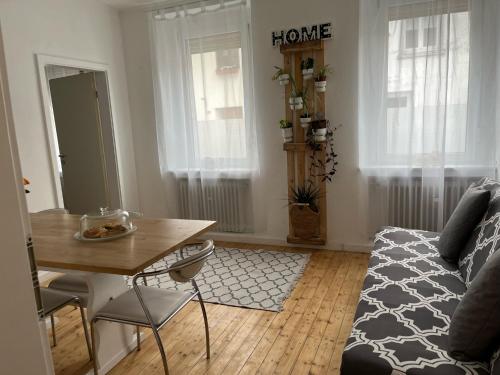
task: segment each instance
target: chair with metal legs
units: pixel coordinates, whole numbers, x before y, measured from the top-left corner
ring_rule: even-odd
[[[93,354],[87,328],[86,320],[84,311],[79,299],[77,296],[70,296],[64,293],[59,293],[46,288],[41,288],[40,290],[44,315],[46,317],[50,316],[52,327],[52,331],[54,346],[56,345],[56,338],[55,333],[54,318],[53,314],[68,305],[76,305],[80,310],[80,311],[84,333],[90,360],[93,360]]]
[[[210,345],[208,321],[204,303],[199,289],[194,278],[201,270],[208,257],[215,251],[213,241],[209,240],[204,242],[200,251],[176,262],[169,267],[162,270],[140,273],[134,276],[132,282],[133,288],[107,303],[95,316],[91,322],[91,332],[93,351],[96,347],[94,327],[96,322],[100,320],[108,321],[151,328],[159,349],[162,359],[165,375],[169,374],[165,351],[158,331],[178,312],[190,302],[196,296],[200,304],[204,320],[206,341],[206,351],[207,359],[210,358]],[[145,280],[149,277],[158,276],[168,273],[174,281],[185,283],[192,282],[193,291],[185,292],[138,285],[139,278]],[[98,367],[97,358],[94,356],[94,374],[98,375]]]

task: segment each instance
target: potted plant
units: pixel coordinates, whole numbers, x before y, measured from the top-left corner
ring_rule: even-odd
[[[313,77],[314,69],[314,59],[310,57],[309,56],[306,60],[302,60],[301,63],[301,67],[303,78],[303,80],[308,80],[312,78]]]
[[[300,117],[300,123],[301,127],[305,129],[309,126],[312,119],[309,113],[305,110]]]
[[[311,183],[309,180],[304,186],[300,186],[292,189],[292,196],[289,202],[290,210],[290,216],[294,234],[296,237],[304,239],[310,239],[319,236],[319,211],[317,203],[320,195],[320,190]]]
[[[290,122],[286,120],[282,119],[281,121],[280,119],[280,126],[282,133],[283,138],[285,143],[294,141],[293,140],[293,124]]]
[[[293,91],[289,99],[290,108],[293,110],[301,110],[303,107],[303,102],[304,104],[302,92],[297,92]]]
[[[329,67],[329,65],[325,65],[320,69],[316,75],[315,80],[315,84],[316,92],[325,92],[326,90],[327,76],[332,73],[332,71]]]
[[[307,93],[308,89],[307,86],[302,95],[303,103],[303,108],[304,108],[303,112],[300,117],[300,124],[302,128],[307,129],[311,121],[312,120],[309,112],[308,103],[308,95]]]
[[[327,120],[322,119],[324,120],[317,120],[312,122],[312,135],[315,143],[316,142],[324,142],[326,141],[327,129]]]
[[[289,74],[285,72],[283,68],[276,66],[275,67],[276,71],[272,78],[272,80],[278,80],[279,84],[283,86],[288,84],[290,82],[290,78]]]
[[[308,132],[306,142],[311,151],[310,155],[309,170],[309,176],[319,178],[323,181],[332,182],[333,178],[336,173],[336,169],[338,164],[337,160],[338,156],[335,151],[334,146],[334,140],[333,136],[338,127],[331,128],[328,120],[312,121],[312,129]],[[319,130],[321,134],[326,132],[326,136],[318,135]],[[325,139],[318,142],[317,139]]]

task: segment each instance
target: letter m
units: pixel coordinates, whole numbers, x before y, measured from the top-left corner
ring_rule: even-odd
[[[308,27],[306,26],[301,28],[302,38],[303,41],[314,40],[318,39],[318,29],[317,25],[315,25]]]

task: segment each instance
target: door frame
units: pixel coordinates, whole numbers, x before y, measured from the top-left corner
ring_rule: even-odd
[[[3,365],[8,373],[36,373],[44,375],[54,374],[51,351],[48,341],[45,321],[41,320],[38,315],[40,306],[36,303],[34,286],[37,281],[30,266],[30,259],[27,246],[31,241],[31,227],[24,190],[22,183],[22,175],[10,96],[1,28],[0,31],[0,148],[1,152],[0,165],[0,187],[3,195],[0,199],[2,208],[2,212],[0,216],[0,234],[4,240],[0,259],[2,263],[9,266],[2,268],[3,281],[0,287],[1,294],[14,293],[18,296],[16,302],[3,311],[0,327],[4,340],[13,341],[19,338],[20,331],[18,326],[9,323],[15,321],[22,325],[25,337],[29,337],[27,344],[22,346],[16,345],[7,345],[1,352],[7,360]]]
[[[40,88],[45,122],[46,140],[48,147],[50,160],[52,165],[53,193],[55,200],[60,208],[64,207],[64,203],[61,183],[58,166],[58,157],[56,144],[57,140],[57,133],[52,108],[52,101],[48,79],[46,73],[45,66],[50,65],[54,65],[98,72],[102,72],[105,74],[108,91],[109,109],[113,147],[114,161],[116,168],[116,183],[107,186],[117,186],[117,194],[120,207],[123,207],[122,195],[120,181],[120,174],[117,156],[114,116],[114,108],[112,94],[112,88],[109,76],[109,66],[105,63],[38,53],[36,59],[38,70]],[[106,149],[102,151],[106,154]]]

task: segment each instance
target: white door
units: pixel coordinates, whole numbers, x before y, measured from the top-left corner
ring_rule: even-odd
[[[59,151],[62,170],[62,185],[64,204],[70,213],[79,214],[96,211],[100,207],[109,206],[106,178],[105,164],[98,102],[96,93],[94,72],[49,80]]]

